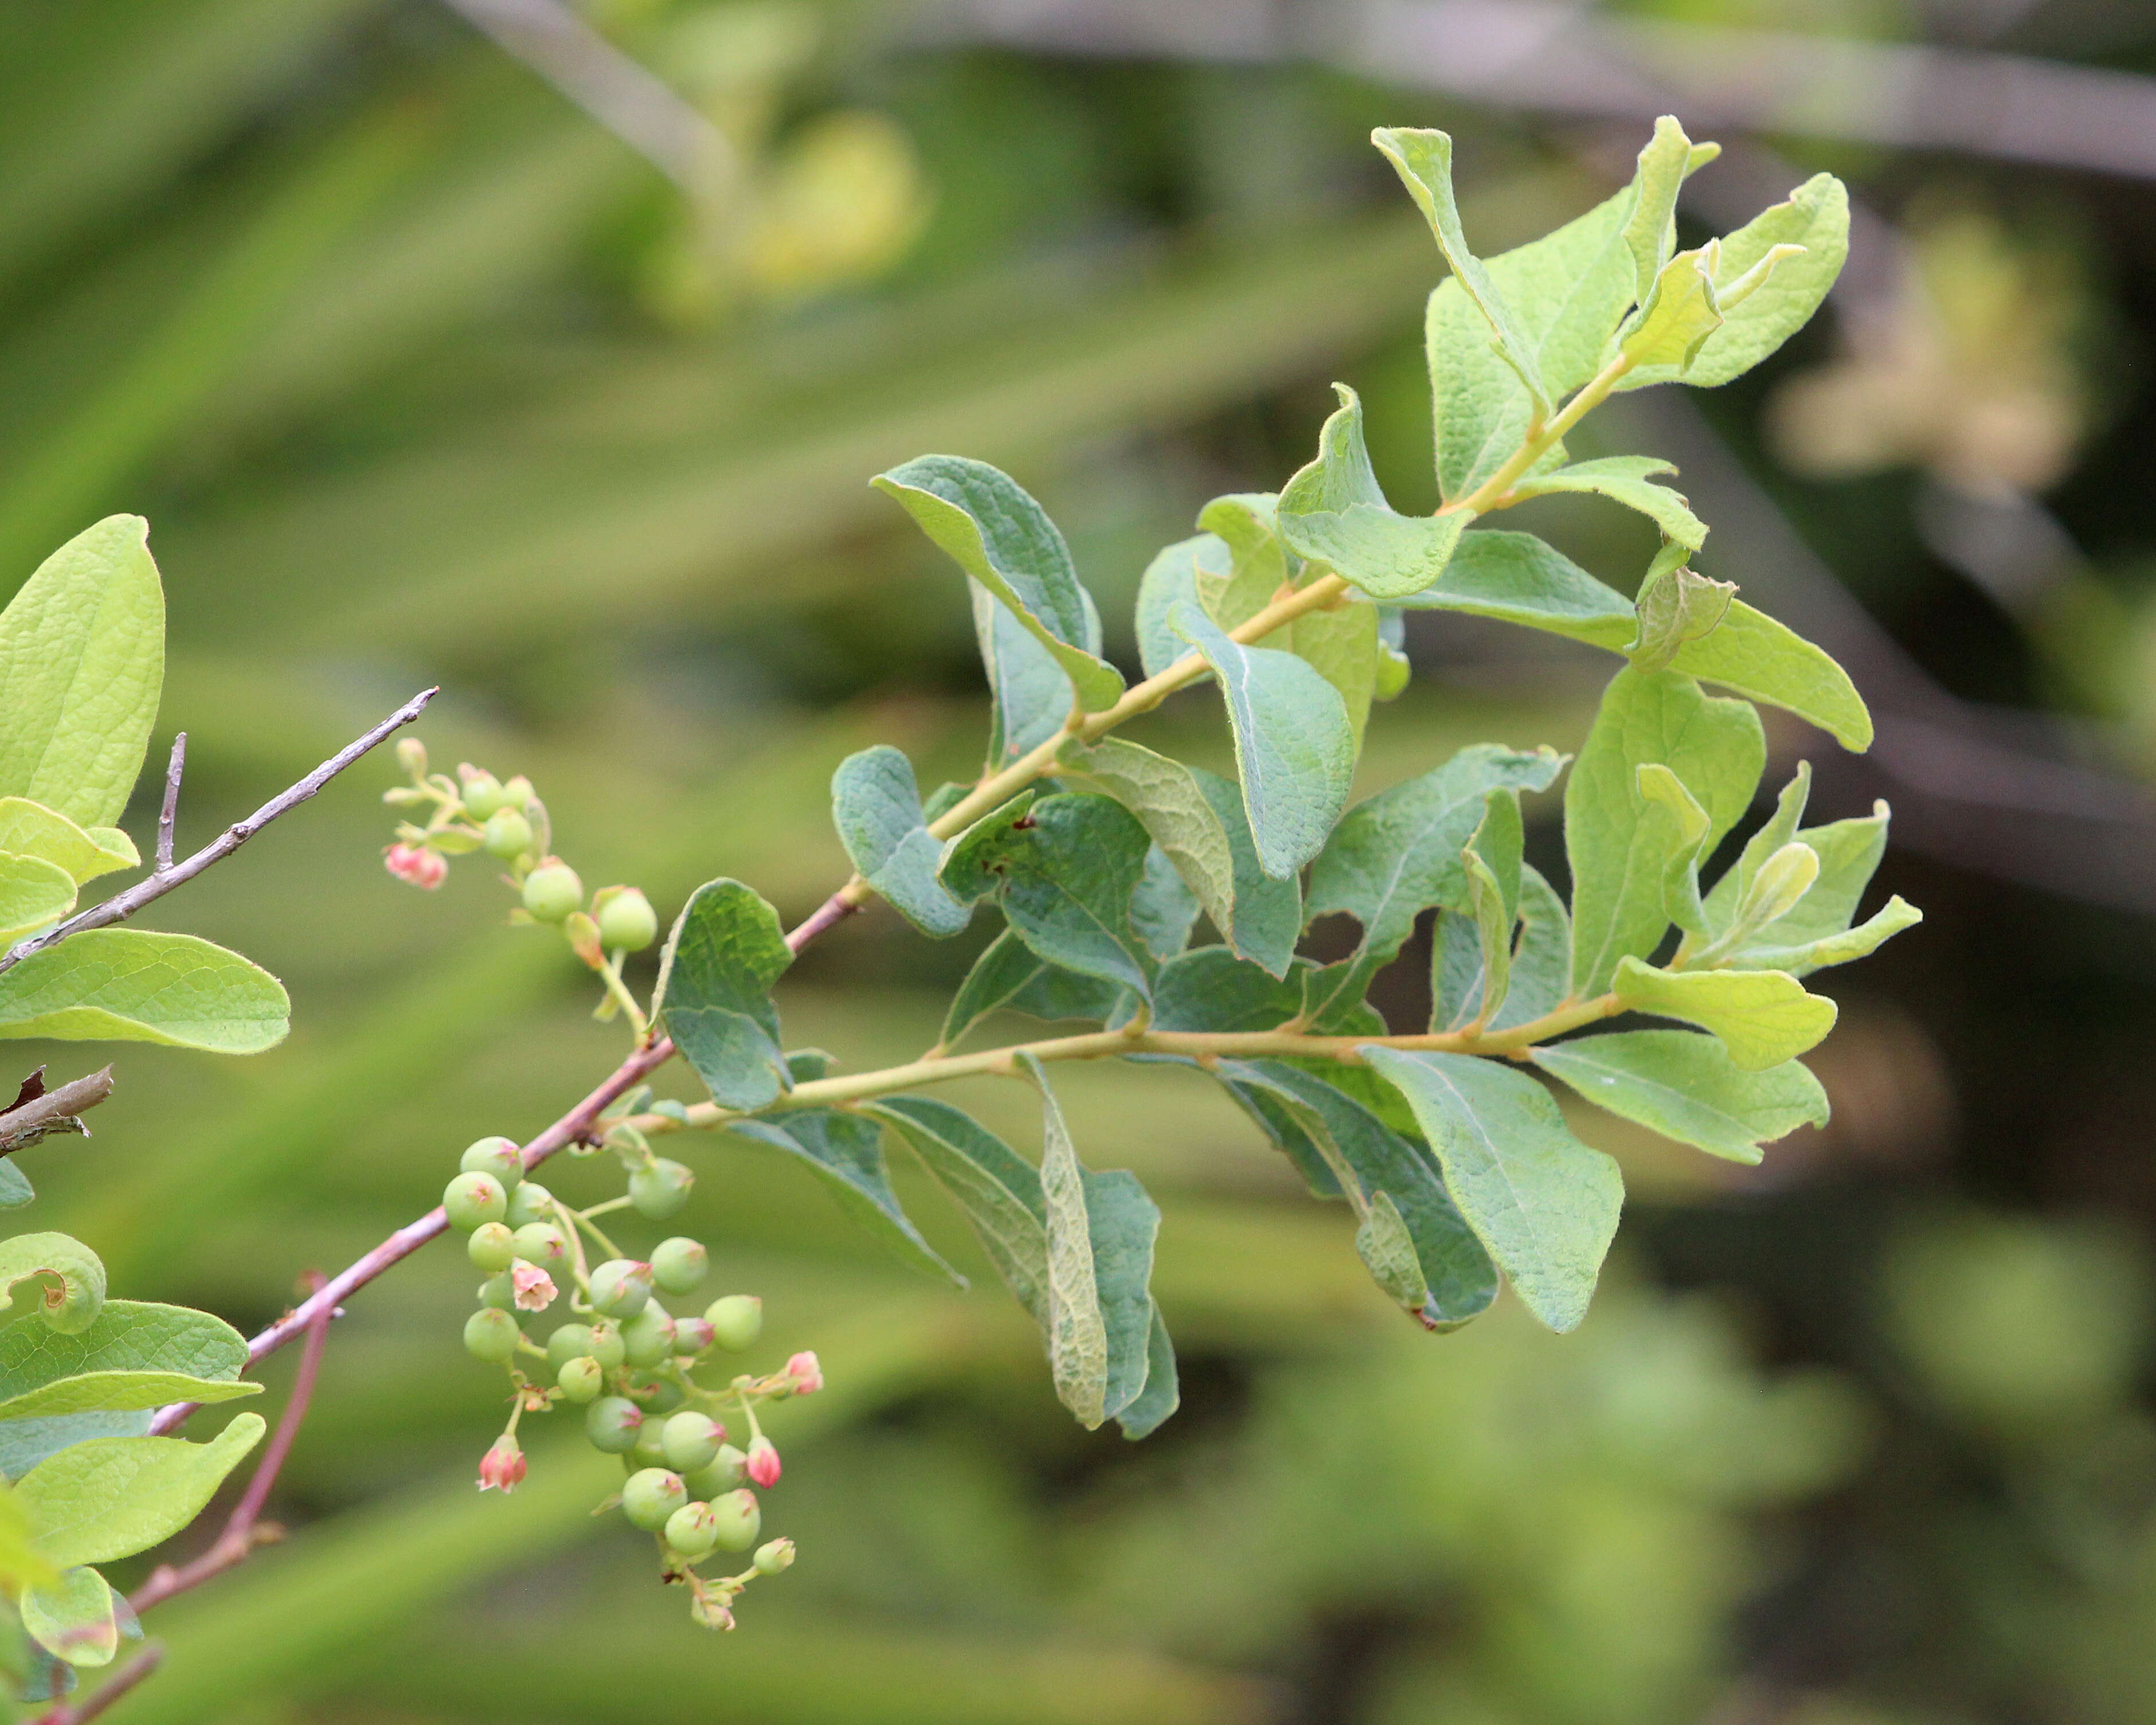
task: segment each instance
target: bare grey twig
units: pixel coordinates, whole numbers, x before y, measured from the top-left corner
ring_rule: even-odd
[[[213,842],[175,866],[161,867],[147,879],[38,936],[23,941],[0,956],[0,973],[73,935],[120,922],[230,855],[267,824],[318,793],[332,779],[398,729],[416,719],[439,690],[430,687],[248,817],[228,828]],[[177,783],[177,751],[173,772],[167,782],[168,799]]]
[[[169,758],[165,792],[158,824],[155,869],[156,875],[162,875],[172,870],[175,824],[178,797],[185,761],[187,733],[182,731],[176,734]]]

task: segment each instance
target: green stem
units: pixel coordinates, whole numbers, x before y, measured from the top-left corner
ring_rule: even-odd
[[[1634,362],[1621,353],[1578,391],[1554,418],[1532,431],[1505,465],[1467,496],[1439,511],[1440,515],[1464,511],[1480,514],[1506,507],[1517,501],[1508,496],[1512,485],[1590,411],[1604,401],[1618,382],[1633,368]]]
[[[609,1259],[622,1259],[625,1255],[590,1220],[588,1214],[570,1209],[557,1200],[556,1205],[557,1211],[572,1223],[572,1238],[573,1242],[576,1230],[579,1229],[590,1235],[593,1240],[606,1252]],[[572,1246],[581,1267],[583,1255],[580,1241]],[[613,1207],[610,1206],[594,1206],[595,1209]]]

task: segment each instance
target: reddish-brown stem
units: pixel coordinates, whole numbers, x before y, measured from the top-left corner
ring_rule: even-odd
[[[108,1681],[79,1703],[60,1705],[37,1716],[32,1725],[81,1725],[100,1714],[156,1671],[165,1656],[161,1645],[150,1643],[118,1667]]]

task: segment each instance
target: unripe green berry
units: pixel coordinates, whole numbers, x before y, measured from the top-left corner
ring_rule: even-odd
[[[470,1316],[464,1328],[464,1341],[467,1350],[478,1358],[495,1363],[507,1361],[516,1351],[521,1335],[517,1322],[509,1312],[484,1307]]]
[[[669,1548],[691,1561],[708,1554],[717,1543],[718,1517],[708,1502],[690,1502],[675,1512],[665,1522],[663,1536]]]
[[[625,1362],[625,1349],[619,1325],[609,1320],[602,1319],[591,1325],[592,1339],[589,1352],[605,1370],[611,1371],[619,1368]]]
[[[521,1152],[515,1142],[505,1137],[493,1136],[477,1140],[463,1153],[459,1163],[461,1172],[489,1173],[500,1182],[506,1192],[514,1193],[523,1179],[524,1169]]]
[[[588,1356],[580,1356],[566,1361],[557,1370],[556,1382],[567,1400],[573,1404],[593,1403],[603,1388],[604,1373],[598,1361]]]
[[[542,1269],[552,1269],[567,1261],[566,1241],[559,1228],[550,1223],[534,1222],[516,1229],[512,1236],[516,1256]]]
[[[533,830],[526,816],[519,809],[506,807],[498,809],[485,819],[482,845],[488,854],[503,860],[512,861],[528,852],[533,841]]]
[[[763,1544],[757,1548],[752,1559],[753,1566],[760,1574],[770,1575],[777,1574],[791,1566],[795,1559],[795,1548],[792,1539],[782,1538]]]
[[[662,1157],[630,1174],[627,1190],[635,1209],[643,1215],[653,1220],[665,1220],[675,1214],[686,1204],[696,1177],[690,1169],[679,1163]]]
[[[568,1360],[591,1353],[593,1336],[589,1327],[579,1322],[569,1322],[558,1326],[548,1337],[546,1347],[550,1368],[557,1371]]]
[[[675,1321],[675,1350],[677,1356],[696,1357],[709,1351],[715,1343],[716,1330],[707,1319],[701,1317],[677,1317]]]
[[[477,820],[485,821],[504,804],[503,788],[493,774],[481,770],[475,772],[463,781],[461,799],[466,812]]]
[[[650,1261],[651,1276],[659,1287],[670,1293],[683,1296],[691,1291],[704,1280],[708,1270],[708,1255],[703,1244],[693,1239],[678,1236],[664,1240],[653,1251]]]
[[[513,1230],[535,1222],[552,1219],[553,1199],[550,1190],[535,1180],[526,1178],[511,1190],[507,1212],[503,1219]]]
[[[542,864],[526,876],[522,887],[522,907],[537,922],[551,924],[559,923],[582,906],[583,893],[580,880],[573,870],[557,860]]]
[[[740,1352],[752,1346],[760,1334],[762,1321],[762,1301],[757,1296],[739,1295],[720,1298],[706,1308],[704,1317],[711,1324],[717,1345],[730,1351]]]
[[[461,1173],[448,1183],[442,1200],[450,1224],[468,1234],[483,1224],[501,1221],[506,1213],[507,1196],[499,1180],[485,1173]]]
[[[644,1412],[644,1420],[634,1446],[623,1458],[624,1465],[631,1473],[647,1469],[664,1470],[667,1466],[663,1442],[663,1420],[647,1409]]]
[[[601,942],[606,947],[639,951],[649,946],[657,936],[657,915],[640,890],[628,888],[609,899],[597,916]]]
[[[638,1260],[616,1259],[605,1261],[593,1269],[589,1277],[591,1304],[602,1315],[624,1320],[630,1319],[643,1311],[650,1298],[653,1279],[653,1266]]]
[[[761,1530],[761,1507],[753,1492],[744,1488],[735,1490],[711,1501],[716,1527],[715,1546],[731,1552],[745,1551],[755,1544]]]
[[[480,1286],[477,1296],[482,1307],[493,1310],[512,1311],[515,1307],[515,1290],[511,1276],[506,1273],[494,1275]]]
[[[515,1258],[512,1231],[501,1221],[481,1224],[468,1237],[467,1255],[473,1266],[491,1274],[508,1270]]]
[[[662,1428],[662,1447],[669,1466],[685,1475],[695,1472],[711,1464],[726,1437],[726,1427],[707,1414],[693,1409],[672,1414]]]
[[[605,1454],[626,1454],[636,1445],[644,1420],[642,1410],[625,1398],[609,1395],[594,1402],[588,1409],[585,1421],[586,1435],[593,1446]]]
[[[746,1453],[728,1443],[721,1445],[711,1462],[685,1478],[690,1491],[696,1497],[715,1500],[741,1486],[746,1476]]]
[[[658,1532],[687,1501],[686,1487],[679,1475],[665,1469],[647,1468],[630,1476],[623,1486],[623,1511],[632,1524],[649,1531]]]
[[[649,1422],[670,1414],[683,1405],[686,1399],[680,1387],[671,1379],[644,1377],[631,1379],[629,1390],[644,1405]]]
[[[670,1317],[654,1301],[623,1322],[622,1332],[627,1363],[631,1366],[648,1368],[659,1365],[671,1357],[673,1348],[673,1324]]]

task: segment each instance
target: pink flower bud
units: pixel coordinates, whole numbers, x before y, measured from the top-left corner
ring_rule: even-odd
[[[385,867],[397,878],[429,891],[439,887],[446,877],[448,865],[445,856],[429,847],[398,843],[388,847],[384,854]]]
[[[747,1452],[746,1471],[749,1477],[761,1488],[768,1489],[776,1485],[782,1475],[782,1464],[778,1452],[767,1439],[759,1435],[752,1440]]]
[[[527,1466],[523,1452],[514,1436],[506,1434],[497,1439],[483,1457],[479,1470],[480,1490],[499,1489],[507,1493],[526,1477]]]
[[[785,1374],[793,1378],[796,1394],[809,1394],[821,1389],[825,1384],[817,1355],[812,1350],[795,1353],[787,1361],[784,1369]]]
[[[520,1259],[513,1265],[511,1272],[515,1305],[519,1309],[538,1312],[546,1310],[557,1297],[557,1290],[550,1276],[544,1270]]]

